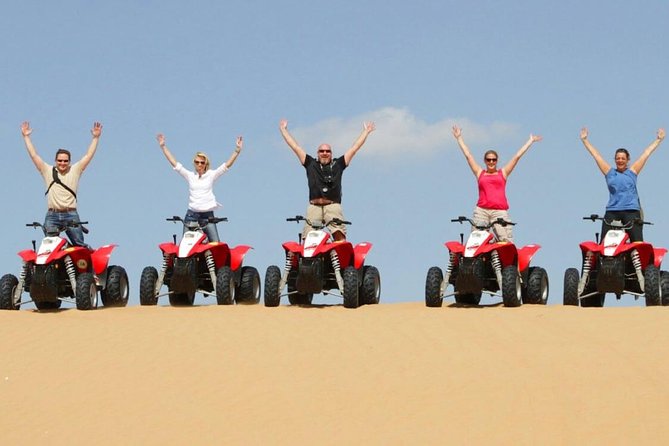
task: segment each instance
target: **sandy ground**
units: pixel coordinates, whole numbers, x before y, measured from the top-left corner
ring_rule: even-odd
[[[469,308],[427,308],[421,303],[379,305],[352,310],[331,306],[265,308],[260,306],[172,308],[168,307],[134,307],[83,312],[72,309],[44,313],[28,310],[0,313],[0,444],[534,444],[666,444],[669,439],[669,392],[665,378],[669,375],[669,307],[588,309],[562,306],[507,308],[496,306]]]

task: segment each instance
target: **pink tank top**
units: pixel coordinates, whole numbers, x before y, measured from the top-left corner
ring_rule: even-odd
[[[506,180],[503,175],[502,170],[498,170],[496,174],[486,174],[484,169],[478,177],[479,198],[477,206],[485,209],[508,210],[509,207],[505,193]]]

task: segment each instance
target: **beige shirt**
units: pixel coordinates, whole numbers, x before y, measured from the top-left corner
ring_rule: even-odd
[[[70,192],[57,183],[53,184],[50,188],[49,187],[53,181],[53,166],[44,162],[44,167],[40,173],[44,179],[46,187],[49,188],[47,195],[47,204],[49,209],[62,210],[70,208],[76,209],[77,205],[77,200]],[[82,171],[80,161],[71,165],[68,173],[62,174],[58,171],[58,176],[61,182],[67,186],[76,193],[77,192],[78,184]]]

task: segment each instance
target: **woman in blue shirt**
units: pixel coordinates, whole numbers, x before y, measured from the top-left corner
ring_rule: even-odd
[[[661,127],[657,132],[657,137],[643,152],[637,160],[629,166],[630,157],[628,151],[622,147],[615,151],[615,168],[611,167],[602,157],[596,148],[588,141],[588,128],[583,128],[580,133],[580,137],[585,147],[594,158],[600,170],[604,174],[609,192],[609,198],[604,219],[608,221],[619,220],[624,224],[641,220],[641,208],[636,185],[638,175],[649,157],[661,143],[665,136],[665,131]],[[628,231],[631,241],[643,241],[642,225],[635,223]],[[602,241],[606,233],[611,227],[603,221],[601,235]]]

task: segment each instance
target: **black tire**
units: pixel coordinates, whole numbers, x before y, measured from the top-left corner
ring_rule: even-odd
[[[141,306],[157,306],[158,298],[156,290],[156,285],[158,278],[158,273],[156,268],[150,266],[144,268],[141,274],[139,296]]]
[[[82,310],[90,310],[97,307],[97,288],[94,276],[92,273],[80,273],[76,280],[75,300],[77,309]]]
[[[7,274],[0,278],[0,309],[7,310],[18,310],[20,305],[20,296],[18,302],[14,302],[14,295],[16,291],[18,284],[18,278],[11,274]]]
[[[441,285],[443,281],[443,274],[441,268],[437,267],[430,267],[427,273],[425,288],[425,305],[428,307],[442,307],[443,301],[441,294]]]
[[[342,290],[343,304],[345,308],[358,308],[359,304],[359,295],[358,272],[352,265],[344,269],[343,274],[344,290]]]
[[[235,293],[236,289],[233,272],[229,266],[224,266],[217,271],[216,280],[216,296],[218,305],[233,305],[235,298]]]
[[[380,300],[380,275],[377,268],[373,266],[364,266],[362,280],[359,291],[360,305],[371,305],[378,304]]]
[[[482,292],[475,293],[462,293],[454,295],[456,304],[467,305],[479,305],[482,294]]]
[[[289,282],[287,287],[289,304],[294,305],[311,305],[313,300],[313,293],[301,293],[297,292]]]
[[[280,291],[279,286],[281,279],[281,271],[276,265],[272,265],[267,268],[265,278],[264,305],[267,307],[277,307],[280,303]]]
[[[644,272],[644,283],[645,287],[644,291],[646,303],[646,306],[660,306],[662,302],[660,272],[658,268],[653,264],[649,264]]]
[[[197,267],[195,258],[188,258],[184,259],[180,258],[175,260],[173,266],[173,276],[184,277],[189,277],[191,284],[197,283]],[[170,289],[169,300],[171,306],[193,306],[195,297],[196,288],[193,284],[192,288],[184,292],[173,292]]]
[[[129,295],[129,283],[127,274],[124,268],[119,266],[113,265],[108,268],[106,287],[100,293],[102,302],[105,307],[123,307],[127,306]]]
[[[660,275],[662,295],[662,305],[665,306],[669,305],[669,272],[665,271],[661,271]]]
[[[538,267],[532,267],[529,271],[526,293],[526,298],[523,303],[546,305],[549,292],[549,285],[547,272],[544,268]]]
[[[259,304],[261,293],[261,287],[260,276],[256,268],[248,266],[244,266],[241,271],[241,277],[239,287],[237,287],[235,299],[238,304]]]
[[[579,306],[578,290],[579,276],[579,271],[575,268],[568,268],[565,272],[564,276],[563,291],[563,305],[575,306]]]
[[[522,293],[520,279],[516,265],[510,265],[503,268],[502,273],[502,293],[503,303],[505,307],[517,307],[521,305]]]

